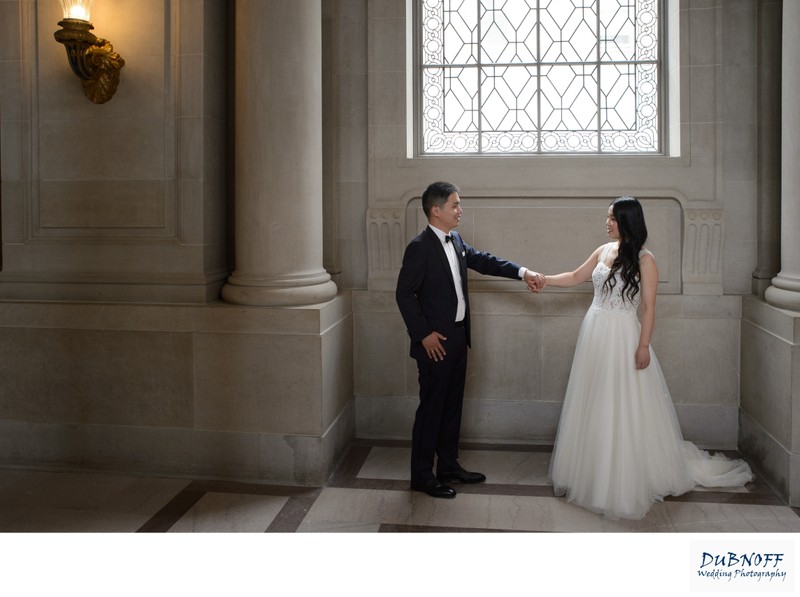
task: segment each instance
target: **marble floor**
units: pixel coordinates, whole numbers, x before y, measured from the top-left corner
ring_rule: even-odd
[[[463,445],[460,455],[464,467],[486,473],[486,484],[453,486],[459,491],[455,500],[434,499],[408,488],[409,446],[404,442],[357,442],[349,450],[327,487],[288,487],[225,481],[193,480],[91,472],[67,472],[0,469],[0,532],[74,533],[79,532],[253,533],[383,532],[645,532],[649,533],[800,532],[800,508],[789,508],[759,476],[744,488],[729,490],[698,490],[654,504],[646,518],[636,521],[611,521],[554,497],[547,479],[550,446]]]
[[[453,500],[436,499],[408,489],[409,446],[404,442],[359,441],[351,446],[329,484],[324,487],[288,487],[237,482],[137,476],[109,473],[0,469],[0,547],[3,553],[14,553],[18,545],[32,544],[31,549],[42,549],[41,537],[48,537],[47,545],[60,545],[67,537],[72,544],[83,535],[105,547],[108,536],[161,536],[157,549],[172,545],[168,537],[195,537],[191,545],[207,545],[210,536],[230,536],[281,535],[280,550],[293,546],[307,550],[310,542],[296,543],[286,538],[317,535],[316,547],[336,536],[338,545],[352,545],[344,536],[396,536],[392,548],[410,541],[415,548],[447,542],[460,546],[472,546],[479,536],[482,553],[489,546],[518,550],[550,549],[564,540],[589,546],[600,536],[607,547],[615,534],[626,545],[644,545],[656,535],[690,539],[728,534],[753,538],[786,537],[793,541],[800,528],[800,509],[788,507],[760,476],[743,488],[735,490],[699,490],[655,504],[644,520],[610,521],[553,496],[547,477],[551,448],[542,446],[463,445],[460,461],[467,469],[485,472],[488,482],[477,485],[456,485],[458,496]]]

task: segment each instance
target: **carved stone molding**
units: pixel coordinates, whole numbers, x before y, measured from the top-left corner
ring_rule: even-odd
[[[367,211],[367,237],[369,272],[369,288],[374,289],[394,289],[397,275],[401,265],[406,243],[405,234],[405,209],[396,208],[372,208]]]
[[[722,209],[685,209],[684,214],[683,280],[684,282],[684,294],[723,295],[722,277],[722,255],[724,232],[724,215]]]

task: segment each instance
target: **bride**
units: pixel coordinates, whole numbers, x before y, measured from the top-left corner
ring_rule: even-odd
[[[709,487],[742,486],[754,477],[749,467],[743,460],[729,460],[720,454],[712,455],[684,440],[664,377],[650,343],[654,328],[658,270],[653,254],[644,247],[647,231],[641,204],[634,198],[624,195],[609,206],[606,227],[612,242],[599,246],[576,271],[546,276],[546,286],[571,287],[591,279],[594,287],[594,298],[580,329],[549,471],[556,495],[565,495],[568,501],[611,518],[639,519],[645,516],[653,503],[669,495],[680,495],[699,485]]]

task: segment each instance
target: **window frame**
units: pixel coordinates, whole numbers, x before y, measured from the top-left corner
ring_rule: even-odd
[[[671,5],[669,0],[654,0],[657,5],[657,59],[653,61],[619,61],[626,65],[644,62],[655,62],[657,89],[655,96],[658,103],[656,122],[658,140],[656,149],[648,151],[602,151],[602,126],[586,130],[596,135],[598,140],[596,149],[573,151],[566,150],[552,151],[543,147],[541,121],[536,132],[536,148],[529,151],[484,151],[479,147],[479,151],[426,152],[424,147],[423,84],[425,66],[422,62],[423,25],[422,21],[424,0],[408,0],[410,4],[411,34],[408,39],[412,46],[409,56],[409,66],[411,70],[409,85],[412,94],[409,100],[411,107],[407,114],[411,120],[409,134],[409,157],[420,158],[488,158],[575,157],[658,157],[674,155],[675,143],[670,137],[672,115],[677,114],[674,106],[669,105],[671,77],[671,57],[668,39],[670,28],[668,11]],[[581,63],[599,68],[607,63],[594,60]],[[476,69],[497,66],[488,62],[474,64]],[[551,63],[536,62],[536,68],[548,67]],[[482,83],[482,75],[479,71],[478,88]],[[599,123],[601,109],[599,102],[597,119]],[[478,131],[479,138],[484,133],[482,129]],[[557,65],[577,64],[564,62]]]

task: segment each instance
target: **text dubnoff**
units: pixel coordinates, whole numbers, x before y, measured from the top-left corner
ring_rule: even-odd
[[[701,548],[698,544],[693,550],[693,572],[695,576],[694,586],[702,585],[709,588],[713,585],[716,589],[731,588],[737,585],[744,585],[761,590],[782,592],[788,590],[793,590],[794,579],[789,577],[793,568],[791,564],[793,549],[785,550],[773,545],[768,549],[717,548],[717,546],[706,546]]]

